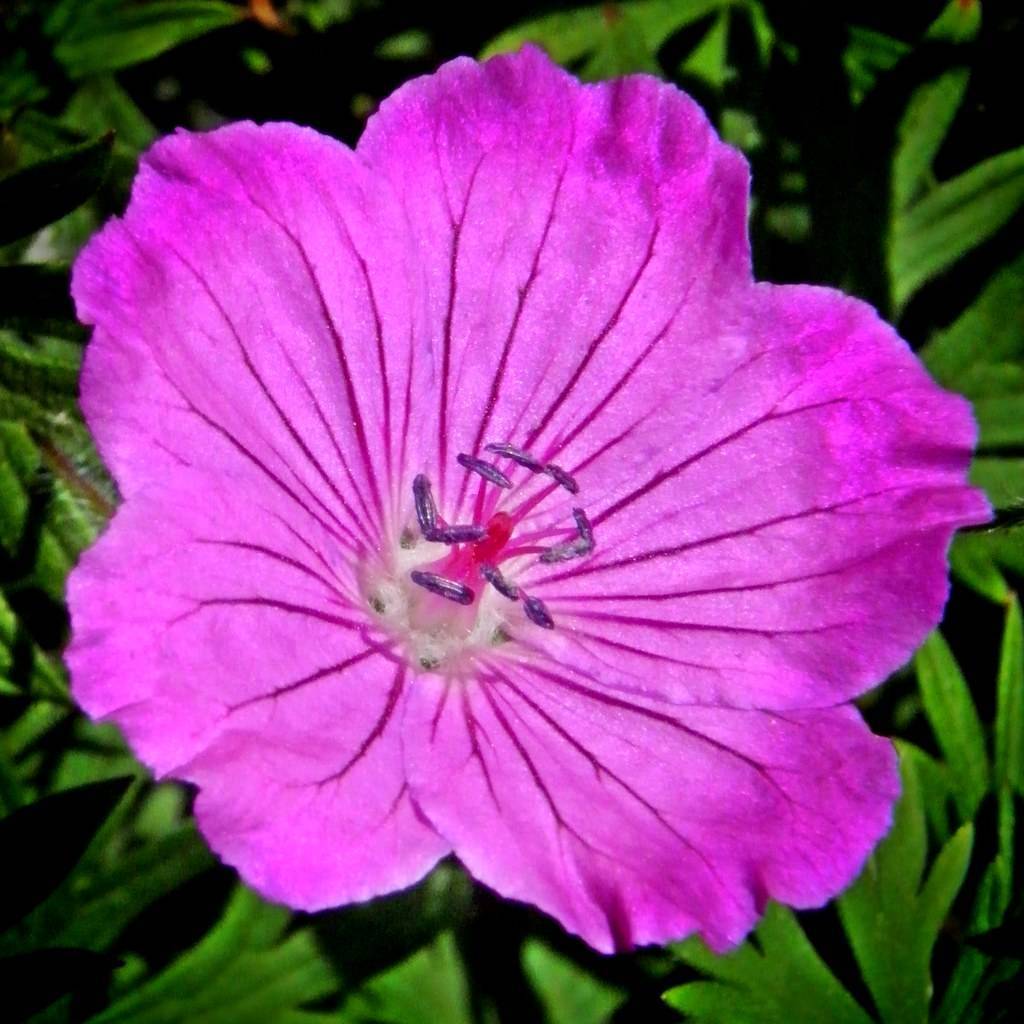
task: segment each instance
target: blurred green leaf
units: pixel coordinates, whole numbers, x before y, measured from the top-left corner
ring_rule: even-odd
[[[912,49],[907,43],[884,33],[852,24],[849,28],[849,40],[843,55],[843,64],[850,82],[850,91],[854,103],[859,103],[875,84],[878,76],[893,67]]]
[[[124,89],[111,76],[95,76],[85,80],[74,94],[62,117],[62,122],[89,137],[109,131],[115,131],[115,153],[135,156],[150,145],[157,135],[154,127]]]
[[[950,779],[961,820],[968,821],[973,818],[989,786],[989,766],[983,728],[966,682],[941,633],[934,631],[915,656],[915,666],[925,711],[950,771]]]
[[[0,420],[0,546],[10,554],[15,552],[25,528],[30,505],[29,483],[38,471],[42,459],[24,424]]]
[[[733,952],[720,956],[711,953],[698,938],[689,940],[678,948],[678,955],[684,962],[707,975],[709,980],[691,982],[667,991],[664,998],[670,1005],[686,1014],[688,1019],[709,1024],[815,1024],[826,1021],[832,1024],[870,1024],[871,1019],[839,982],[814,949],[790,909],[772,903],[755,932],[756,943],[748,941]]]
[[[1015,595],[1008,604],[1000,660],[997,688],[997,707],[995,725],[995,756],[994,779],[997,789],[1004,787],[1024,795],[1024,633],[1019,599]]]
[[[50,352],[22,343],[12,336],[0,333],[0,386],[7,392],[29,399],[38,406],[52,411],[73,410],[76,398],[80,361],[78,351],[71,357]],[[0,268],[0,283],[6,276],[6,272],[36,269],[22,266]],[[67,277],[58,273],[53,277],[66,285]],[[46,283],[43,287],[53,287],[53,281]],[[23,275],[28,280],[35,275]]]
[[[396,966],[376,976],[351,995],[343,1005],[342,1019],[347,1024],[435,1024],[442,1021],[446,1024],[473,1024],[466,973],[451,933],[447,932],[437,937],[431,945],[421,950]]]
[[[875,851],[855,884],[838,899],[838,912],[883,1024],[926,1024],[932,991],[931,968],[932,952],[940,930],[965,877],[972,848],[973,830],[970,824],[963,825],[942,848],[923,883],[926,849],[926,829],[919,782],[911,760],[901,759],[903,793],[897,805],[892,830]]]
[[[410,29],[389,37],[378,44],[375,50],[375,55],[384,60],[410,60],[421,59],[429,53],[431,46],[431,39],[428,33],[418,29]]]
[[[0,820],[0,932],[19,920],[53,891],[74,867],[106,819],[124,796],[132,780],[123,777],[68,790],[49,796],[17,810]]]
[[[679,30],[704,18],[735,8],[749,17],[763,59],[767,59],[774,37],[760,4],[747,0],[640,0],[634,3],[610,3],[546,14],[501,33],[484,48],[482,57],[517,50],[526,42],[540,44],[557,63],[574,67],[581,63],[580,76],[586,80],[596,80],[637,71],[660,73],[657,58],[658,51]],[[721,42],[713,36],[707,49],[698,59],[699,72],[722,76],[725,71],[713,69],[715,46]]]
[[[202,940],[154,978],[115,1001],[110,1007],[89,1019],[91,1024],[208,1024],[308,1024],[325,1019],[324,1015],[301,1013],[300,1008],[335,993],[338,985],[308,929],[287,932],[291,914],[286,909],[266,903],[240,885],[235,891],[222,918]]]
[[[0,327],[24,332],[53,335],[78,340],[84,337],[84,328],[77,322],[70,296],[68,268],[53,265],[29,265],[0,266]],[[0,334],[0,375],[7,350],[11,348]]]
[[[67,19],[60,25],[50,24],[58,33],[54,53],[72,79],[116,70],[144,62],[182,43],[223,27],[237,23],[247,16],[245,8],[217,0],[153,0],[149,3],[130,0],[87,0],[67,6]]]
[[[85,946],[95,949],[107,949],[130,922],[155,901],[215,864],[215,859],[193,825],[189,823],[162,838],[121,856],[109,869],[93,873],[80,880],[75,896],[74,913],[51,917],[52,931],[44,936],[46,941],[62,945]]]
[[[0,224],[0,244],[5,244],[28,235],[72,211],[87,199],[100,187],[109,172],[113,136],[108,134],[92,142],[71,148],[56,156],[27,166],[0,179],[0,209],[4,209],[4,217]]]
[[[61,671],[49,657],[42,652],[22,625],[1,592],[0,595],[0,694],[36,696],[63,701],[67,699],[67,692]]]
[[[935,80],[919,87],[912,96],[899,126],[892,173],[893,208],[899,212],[915,201],[932,183],[932,166],[966,92],[969,76],[968,68],[958,67],[945,72]]]
[[[101,984],[120,963],[116,958],[84,949],[66,948],[49,948],[0,958],[0,990],[5,1021],[10,1024],[27,1019],[62,996],[88,985]]]
[[[957,177],[940,184],[903,212],[897,212],[893,220],[889,251],[889,266],[893,298],[897,308],[902,308],[921,285],[935,277],[972,249],[989,238],[1010,219],[1024,201],[1024,146],[983,161]]]
[[[575,1024],[606,1024],[626,997],[625,993],[604,983],[571,961],[557,954],[540,942],[528,941],[521,952],[524,972],[538,994],[545,1009],[548,1024],[561,1024],[566,1021]]]

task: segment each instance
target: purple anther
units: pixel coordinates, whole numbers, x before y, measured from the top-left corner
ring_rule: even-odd
[[[476,473],[495,485],[506,489],[511,487],[511,481],[502,472],[492,465],[465,453],[459,453],[456,460],[466,469]]]
[[[474,591],[470,588],[453,580],[428,572],[414,570],[409,574],[413,582],[434,594],[463,605],[471,605],[475,597]]]
[[[528,596],[524,596],[523,601],[523,608],[528,618],[535,624],[546,629],[554,629],[554,622],[546,606],[540,599]]]
[[[437,521],[437,510],[432,496],[430,484],[428,478],[422,474],[418,474],[413,480],[413,491],[416,514],[421,531],[426,537],[434,531]]]
[[[544,467],[544,472],[548,475],[558,484],[563,487],[570,493],[574,495],[578,493],[579,489],[579,485],[576,481],[570,474],[560,467],[554,464],[549,464]]]
[[[571,560],[588,554],[592,549],[592,543],[586,541],[581,538],[576,538],[572,541],[554,545],[542,553],[539,559],[540,563],[549,564]]]
[[[470,543],[480,541],[485,537],[487,532],[485,527],[473,524],[457,524],[436,528],[425,534],[426,539],[433,542],[449,544]]]
[[[573,508],[572,513],[576,524],[580,539],[588,545],[587,551],[592,550],[594,546],[594,538],[591,525],[583,509],[579,508]]]
[[[485,450],[505,457],[532,472],[542,472],[544,468],[543,464],[536,459],[529,453],[518,448],[507,442],[489,443],[485,445]]]
[[[481,574],[487,582],[491,584],[500,594],[510,600],[515,601],[519,599],[519,589],[505,578],[501,572],[493,565],[486,564],[481,566]]]

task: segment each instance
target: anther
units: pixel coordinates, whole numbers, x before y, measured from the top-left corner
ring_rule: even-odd
[[[554,464],[549,464],[544,467],[544,472],[548,475],[558,484],[563,487],[570,493],[574,495],[579,492],[579,486],[575,479],[567,472],[560,467]]]
[[[486,451],[501,455],[532,472],[543,472],[544,468],[543,464],[529,453],[506,442],[489,443],[484,446]]]
[[[511,488],[511,482],[508,477],[495,467],[479,459],[461,452],[457,457],[458,463],[468,470],[478,474],[490,482],[502,488]]]
[[[413,491],[416,515],[422,533],[426,536],[434,531],[437,521],[437,510],[432,496],[430,484],[428,478],[422,474],[418,474],[413,481]]]
[[[523,608],[528,618],[535,624],[546,629],[554,629],[554,622],[546,606],[540,599],[529,596],[524,596],[523,601]]]
[[[491,584],[500,594],[510,600],[515,601],[519,599],[519,589],[505,578],[501,572],[493,565],[487,564],[481,566],[481,574],[487,582]]]
[[[483,539],[487,532],[485,527],[473,524],[457,524],[443,527],[437,527],[425,534],[426,539],[433,542],[449,544],[472,543]]]
[[[588,550],[592,550],[594,545],[594,538],[591,525],[583,509],[574,506],[572,513],[576,524],[580,539],[588,544]]]
[[[473,590],[467,586],[433,573],[418,570],[414,570],[409,574],[413,582],[434,594],[463,605],[471,605],[475,596]]]

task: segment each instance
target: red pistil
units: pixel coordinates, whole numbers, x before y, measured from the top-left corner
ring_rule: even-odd
[[[484,538],[472,545],[471,550],[474,563],[478,565],[496,563],[501,559],[497,557],[510,538],[514,528],[514,522],[511,516],[503,512],[498,512],[493,515],[486,525],[486,534]]]

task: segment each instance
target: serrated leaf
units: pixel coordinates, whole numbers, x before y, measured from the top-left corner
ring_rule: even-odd
[[[77,322],[70,296],[69,274],[66,268],[42,265],[0,266],[0,328],[39,334],[46,334],[78,340],[84,337],[84,328]]]
[[[943,923],[966,874],[974,834],[971,825],[963,825],[943,847],[922,886],[926,845],[925,821],[919,782],[910,759],[901,759],[903,793],[897,805],[893,827],[868,862],[855,884],[836,903],[846,933],[883,1024],[926,1024],[932,989],[930,968],[933,948]]]
[[[219,0],[156,0],[144,3],[126,3],[122,0],[93,0],[72,8],[74,14],[61,29],[53,53],[72,79],[116,70],[144,62],[185,42],[226,26],[237,23],[246,17],[245,9]]]
[[[359,988],[343,1005],[344,1024],[434,1024],[442,1021],[446,1024],[473,1024],[468,983],[463,965],[451,933],[446,932],[436,938],[433,943],[384,973],[378,975]]]
[[[285,934],[291,915],[286,909],[268,904],[249,891],[238,886],[222,918],[202,940],[154,978],[114,1002],[110,1007],[90,1019],[90,1024],[192,1024],[200,1019],[206,1024],[288,1024],[305,1020],[305,1015],[296,1016],[297,1009],[335,993],[338,982],[317,948],[308,928]]]
[[[997,790],[1003,786],[1024,795],[1024,632],[1019,599],[1015,595],[1008,604],[999,666],[997,688],[997,706],[995,724],[995,755],[994,780]]]
[[[946,72],[936,79],[919,87],[912,96],[899,126],[892,172],[893,207],[897,211],[903,210],[926,190],[934,161],[965,95],[969,77],[968,68],[958,67]]]
[[[845,989],[817,954],[790,909],[771,903],[755,933],[757,944],[748,941],[730,954],[715,956],[699,939],[691,939],[678,948],[678,957],[713,980],[687,983],[666,992],[665,1001],[697,1022],[741,1024],[817,1024],[823,1020],[838,1024],[870,1024],[870,1018]]]
[[[942,635],[935,630],[915,656],[915,663],[924,709],[949,768],[954,797],[962,820],[967,822],[973,818],[989,786],[989,765],[983,729],[967,684]]]
[[[561,1024],[566,1021],[575,1024],[606,1024],[626,997],[624,992],[601,981],[573,962],[557,954],[540,942],[532,940],[523,945],[522,960],[524,971],[543,1004],[549,1024]]]
[[[77,862],[131,784],[131,778],[119,778],[67,790],[47,797],[17,810],[0,820],[0,932],[17,921],[43,900],[61,883]]]
[[[0,179],[0,209],[5,211],[0,225],[0,245],[22,238],[59,219],[77,208],[101,186],[109,170],[114,136],[108,134],[92,142],[69,149],[54,157],[37,162]]]
[[[1010,219],[1024,201],[1024,146],[981,162],[957,177],[942,183],[902,213],[897,213],[893,220],[888,259],[893,298],[897,308],[902,308],[919,288],[991,236]]]

